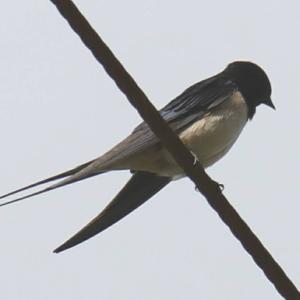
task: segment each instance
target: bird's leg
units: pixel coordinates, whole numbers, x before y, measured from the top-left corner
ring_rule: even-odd
[[[193,166],[194,166],[198,163],[200,163],[197,156],[196,155],[196,154],[191,151],[189,152],[193,155],[194,159]],[[212,181],[220,188],[221,192],[224,190],[224,185],[219,183],[215,181]],[[198,191],[199,191],[197,187],[198,186],[195,186],[195,190]]]
[[[193,166],[194,166],[198,163],[200,163],[197,156],[196,155],[193,151],[191,151],[189,152],[193,155],[194,159]],[[217,182],[213,180],[214,184],[215,184],[220,188],[221,192],[224,190],[224,185]],[[198,191],[199,191],[197,186],[195,186],[195,190]]]
[[[197,156],[196,155],[193,151],[191,151],[189,152],[193,155],[194,159],[193,165],[194,167],[197,163],[198,161],[200,163]]]

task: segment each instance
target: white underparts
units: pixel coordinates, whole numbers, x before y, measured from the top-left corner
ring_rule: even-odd
[[[247,105],[242,96],[239,92],[236,92],[211,112],[182,132],[179,136],[183,142],[203,166],[205,168],[213,164],[225,155],[237,139],[248,119],[248,110]],[[138,154],[133,155],[129,160],[128,158],[120,165],[120,169],[127,169],[143,171],[147,171],[158,175],[172,177],[175,179],[185,176],[182,169],[179,167],[170,154],[165,148],[155,146],[149,148]]]
[[[239,92],[235,92],[231,97],[222,104],[214,111],[195,123],[180,134],[180,138],[184,143],[198,159],[204,168],[209,167],[225,155],[234,144],[248,120],[248,110],[247,105],[242,96]],[[169,162],[169,167],[159,171],[160,175],[180,177],[183,175],[181,170],[180,170],[170,154],[164,149],[164,159]]]

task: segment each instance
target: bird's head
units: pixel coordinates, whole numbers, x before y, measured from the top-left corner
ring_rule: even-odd
[[[227,78],[235,83],[243,96],[244,97],[249,109],[249,118],[251,119],[255,113],[256,107],[261,104],[264,104],[274,109],[276,109],[271,99],[271,84],[268,77],[262,68],[255,64],[251,62],[243,61],[236,61],[228,65],[222,73]]]

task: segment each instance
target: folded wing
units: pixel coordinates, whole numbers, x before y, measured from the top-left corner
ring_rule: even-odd
[[[171,179],[167,177],[162,177],[146,172],[136,172],[124,187],[102,212],[76,234],[55,250],[53,251],[57,253],[72,247],[94,236],[112,225],[127,215],[141,205],[169,183]]]

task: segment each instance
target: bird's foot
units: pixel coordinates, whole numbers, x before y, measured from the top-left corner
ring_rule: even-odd
[[[215,182],[219,187],[222,193],[225,188],[224,184],[221,184],[217,182]]]
[[[189,152],[193,155],[194,159],[193,164],[194,167],[197,163],[200,163],[196,154],[192,151]],[[225,188],[224,185],[217,182],[213,180],[212,180],[214,184],[218,186],[221,192],[223,192],[224,188]],[[196,186],[195,185],[195,190],[198,191],[199,191],[198,187]]]
[[[190,152],[193,156],[194,158],[193,165],[194,167],[197,163],[198,162],[199,162],[198,158],[195,153],[194,154],[191,150]]]
[[[221,192],[223,192],[225,188],[224,184],[221,184],[215,181],[213,181],[214,184],[218,186]],[[197,186],[195,186],[195,191],[199,192],[199,190]]]

